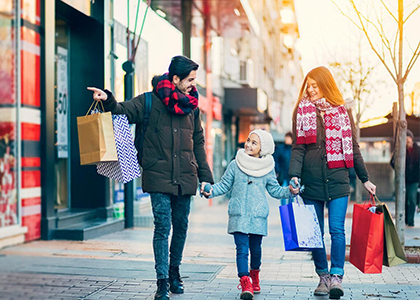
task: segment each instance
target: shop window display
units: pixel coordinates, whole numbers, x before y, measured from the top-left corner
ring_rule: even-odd
[[[16,120],[15,79],[15,47],[13,22],[14,16],[14,0],[2,0],[0,3],[0,95],[0,228],[18,224],[18,208],[16,192],[16,162],[15,158]]]

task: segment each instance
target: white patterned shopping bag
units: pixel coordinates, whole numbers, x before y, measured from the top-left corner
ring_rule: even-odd
[[[118,161],[112,162],[105,162],[97,164],[97,170],[98,174],[108,177],[119,182],[126,183],[136,178],[140,177],[141,174],[137,157],[137,151],[134,144],[134,141],[126,115],[112,115],[113,124],[116,148],[117,150]]]
[[[296,201],[279,207],[283,232],[283,237],[286,251],[309,251],[318,248],[323,248],[323,241],[318,220],[315,209],[313,205],[305,205],[301,197],[298,194]]]

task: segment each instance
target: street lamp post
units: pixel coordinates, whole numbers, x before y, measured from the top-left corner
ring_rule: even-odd
[[[130,181],[124,185],[124,208],[125,224],[125,228],[130,228],[134,227],[134,182]],[[134,94],[134,63],[128,59],[127,61],[123,63],[122,67],[125,72],[124,79],[124,100],[127,101],[133,98]]]

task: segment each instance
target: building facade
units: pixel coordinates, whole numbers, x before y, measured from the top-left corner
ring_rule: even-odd
[[[40,2],[27,0],[23,1],[6,0],[0,3],[0,56],[2,57],[0,65],[0,188],[0,247],[10,244],[40,238],[41,200],[41,152],[40,127],[41,123],[40,70]]]
[[[105,51],[109,50],[104,40],[109,40],[110,22],[105,22],[110,1],[5,0],[0,3],[0,50],[2,59],[0,66],[0,247],[12,244],[41,238],[46,239],[60,238],[73,239],[84,239],[124,228],[123,220],[113,220],[112,215],[112,201],[109,190],[110,184],[109,179],[96,175],[95,166],[80,167],[76,118],[85,114],[92,98],[85,86],[104,86],[105,70]]]

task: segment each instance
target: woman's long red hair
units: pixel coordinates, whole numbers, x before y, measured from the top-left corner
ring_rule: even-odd
[[[297,103],[294,109],[297,109],[299,103],[303,96],[307,94],[307,82],[308,78],[313,79],[317,84],[319,88],[327,102],[334,106],[339,106],[344,104],[345,102],[341,93],[338,88],[333,76],[329,70],[329,69],[323,66],[321,66],[311,70],[306,76],[301,87]]]

